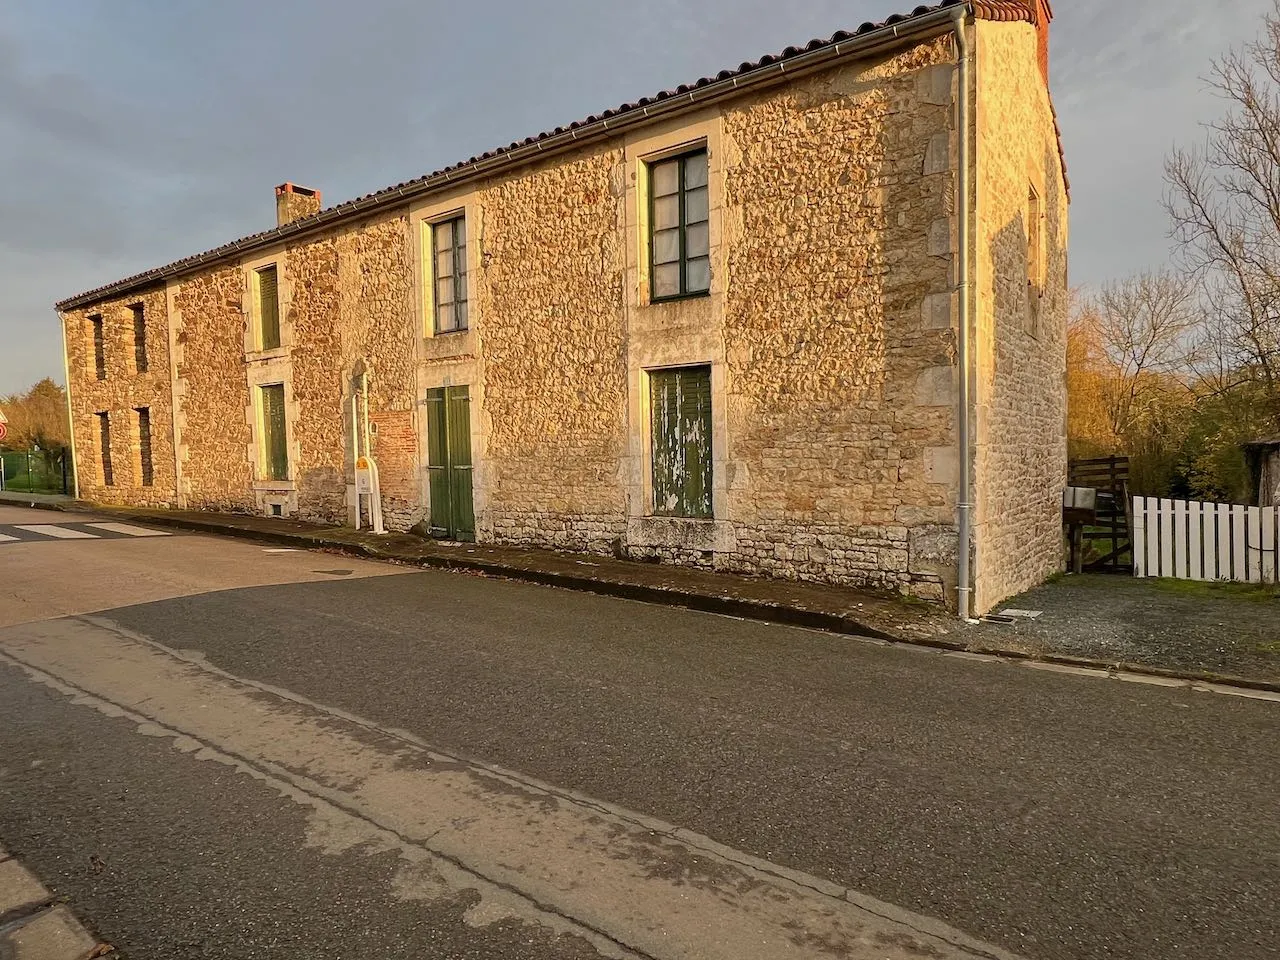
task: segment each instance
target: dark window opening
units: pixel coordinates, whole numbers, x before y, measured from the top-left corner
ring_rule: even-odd
[[[699,366],[650,371],[651,437],[653,502],[655,515],[704,519],[712,517],[712,448],[711,379],[710,366]]]
[[[651,300],[658,301],[709,293],[710,284],[708,154],[702,150],[650,165],[650,254]]]
[[[152,440],[150,414],[149,408],[135,408],[138,421],[140,461],[140,480],[142,486],[153,486]]]
[[[92,330],[95,368],[97,379],[106,380],[105,349],[103,319],[100,315],[89,316]]]
[[[434,331],[438,334],[466,330],[468,323],[466,240],[466,225],[465,216],[432,224],[433,269],[435,289],[435,310]]]
[[[99,422],[101,469],[102,482],[106,486],[114,486],[114,480],[111,455],[110,419],[108,412],[99,412],[97,415]]]
[[[148,361],[146,337],[146,322],[143,304],[136,304],[129,307],[132,313],[134,342],[135,364],[137,373],[145,373],[148,369]]]

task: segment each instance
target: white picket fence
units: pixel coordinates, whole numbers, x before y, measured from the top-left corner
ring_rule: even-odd
[[[1280,564],[1280,508],[1136,497],[1133,501],[1133,553],[1135,576],[1140,577],[1163,577],[1197,580],[1223,580],[1259,583],[1276,583]]]

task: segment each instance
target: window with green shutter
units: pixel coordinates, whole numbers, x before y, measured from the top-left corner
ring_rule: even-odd
[[[655,301],[707,294],[710,287],[708,153],[704,148],[695,152],[650,164],[650,258],[651,300]]]
[[[260,387],[262,426],[263,473],[265,479],[277,481],[288,480],[289,468],[284,388],[283,383]]]
[[[654,515],[703,519],[712,518],[712,448],[711,375],[709,366],[654,370],[649,373],[651,416],[653,511]]]
[[[273,264],[261,268],[255,271],[258,321],[259,329],[259,347],[263,350],[275,349],[281,346],[280,322],[277,267]]]

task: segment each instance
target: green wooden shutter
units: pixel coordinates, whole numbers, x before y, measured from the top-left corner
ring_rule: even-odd
[[[475,528],[473,498],[473,469],[471,459],[470,430],[470,405],[469,388],[465,386],[447,388],[446,399],[448,426],[448,444],[453,535],[457,540],[475,541]]]
[[[288,479],[288,459],[284,388],[282,384],[261,387],[262,413],[264,436],[264,465],[267,479],[280,481]]]
[[[703,366],[650,372],[653,495],[655,514],[691,518],[710,518],[712,514],[712,445],[710,368]]]
[[[426,393],[428,464],[430,508],[430,528],[433,536],[458,540],[475,541],[475,531],[470,433],[470,400],[468,386],[429,389]]]
[[[449,486],[448,455],[448,437],[445,394],[444,388],[427,389],[425,401],[427,424],[428,467],[430,507],[430,527],[432,535],[438,537],[448,537],[450,533],[451,508]]]
[[[277,348],[281,345],[279,309],[277,268],[273,265],[257,270],[260,337],[260,345],[263,350]]]

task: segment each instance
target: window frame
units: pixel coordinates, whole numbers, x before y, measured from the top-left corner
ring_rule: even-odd
[[[466,210],[462,209],[430,220],[423,221],[430,255],[429,286],[430,329],[432,337],[466,333],[470,328],[470,299],[469,292],[470,272],[467,260],[470,237],[468,231]],[[437,230],[445,226],[451,227],[450,251],[452,262],[449,278],[453,281],[452,317],[454,326],[442,329],[440,322],[441,303],[439,287],[441,278],[439,267],[439,253],[437,242]],[[462,225],[462,242],[459,246],[457,226]],[[465,316],[459,317],[460,305],[465,305]]]
[[[651,304],[672,302],[710,296],[712,283],[710,230],[711,214],[711,180],[710,151],[706,142],[669,154],[644,160],[648,213],[647,231],[649,298]],[[679,252],[676,262],[679,268],[680,293],[659,296],[656,289],[657,268],[655,235],[656,191],[654,187],[654,172],[657,167],[669,163],[676,163],[679,179],[677,184]],[[689,227],[686,208],[685,161],[700,154],[705,156],[707,168],[707,216],[708,242],[707,246],[708,282],[706,289],[688,290],[687,275],[689,259],[687,251],[687,235]]]
[[[253,286],[254,339],[257,349],[262,352],[281,349],[283,345],[283,330],[282,319],[279,263],[274,261],[252,268]],[[275,280],[275,320],[274,325],[275,343],[268,344],[265,337],[266,330],[263,306],[265,301],[262,290],[262,275],[268,271],[272,272]]]

